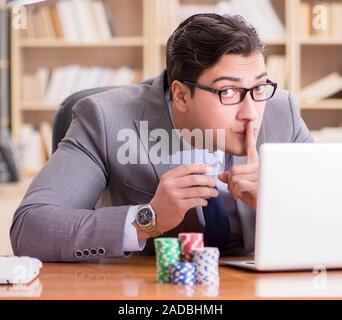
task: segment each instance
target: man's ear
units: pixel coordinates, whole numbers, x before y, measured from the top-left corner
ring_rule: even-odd
[[[189,87],[177,80],[174,80],[171,87],[172,92],[172,96],[174,104],[175,107],[181,112],[187,112],[189,107],[189,102],[191,98],[191,93]]]

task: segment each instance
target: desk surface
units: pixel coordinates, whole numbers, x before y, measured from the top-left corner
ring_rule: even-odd
[[[154,257],[133,256],[129,258],[109,259],[104,259],[100,262],[88,263],[45,263],[39,277],[27,286],[0,286],[0,299],[5,297],[51,299],[206,299],[210,298],[219,299],[252,299],[275,298],[342,298],[342,271],[329,271],[318,274],[310,272],[259,273],[241,270],[229,267],[220,267],[220,286],[211,288],[200,285],[190,286],[181,286],[169,284],[158,284],[155,279],[156,270]]]

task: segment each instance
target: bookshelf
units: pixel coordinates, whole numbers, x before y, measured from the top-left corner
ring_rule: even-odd
[[[25,122],[37,125],[42,121],[51,121],[59,103],[49,103],[40,100],[22,99],[22,79],[25,74],[35,72],[41,67],[52,69],[76,64],[84,66],[100,66],[106,68],[118,68],[123,65],[139,71],[140,77],[136,77],[134,82],[155,76],[165,67],[165,53],[167,39],[182,19],[191,6],[200,6],[199,10],[211,11],[214,6],[222,6],[222,1],[216,0],[105,0],[115,31],[115,36],[110,39],[95,41],[68,40],[57,38],[40,38],[26,37],[31,32],[23,33],[12,29],[11,42],[11,88],[11,99],[12,103],[11,126],[14,139],[18,141],[20,137],[20,129]],[[302,14],[304,5],[314,6],[320,0],[269,0],[279,20],[284,27],[284,34],[277,33],[274,37],[270,32],[264,40],[267,44],[266,61],[270,67],[276,65],[283,70],[284,77],[280,79],[281,87],[292,91],[301,109],[303,118],[311,129],[317,129],[329,125],[339,126],[342,122],[342,93],[309,104],[301,100],[301,90],[307,86],[334,71],[342,74],[342,31],[331,34],[303,32],[303,27],[308,28],[310,17]],[[236,3],[248,2],[250,6],[258,1],[240,0],[230,0]],[[37,4],[30,7],[31,11],[46,4]],[[341,1],[324,0],[329,4],[336,3]],[[47,4],[55,4],[58,0],[49,0]],[[262,20],[271,20],[269,15]],[[342,21],[342,10],[338,19]]]
[[[148,8],[152,0],[128,0],[124,1],[114,0],[105,1],[115,35],[109,39],[91,40],[77,39],[71,40],[67,38],[38,36],[32,37],[32,28],[35,26],[28,17],[28,27],[25,32],[12,29],[12,73],[12,115],[11,120],[13,137],[17,142],[20,138],[20,129],[23,123],[31,123],[37,126],[42,119],[51,122],[60,102],[54,103],[38,100],[22,99],[23,88],[23,75],[36,72],[40,68],[46,68],[50,70],[71,65],[78,65],[86,67],[99,67],[115,69],[125,65],[138,73],[133,84],[143,79],[154,75],[151,66],[152,60],[148,58],[150,49],[148,39],[152,30],[149,26],[149,15]],[[37,10],[47,4],[56,6],[57,0],[51,0],[44,3],[30,6],[27,14],[35,17]]]
[[[297,67],[294,71],[294,75],[297,79],[296,90],[299,101],[300,99],[300,91],[308,85],[334,72],[342,73],[342,6],[341,1],[328,0],[324,1],[302,0],[303,1],[295,0],[299,14],[296,19],[297,28],[298,32],[294,41],[295,50],[297,51],[296,59],[297,63]],[[318,101],[310,103],[306,101],[300,101],[300,104],[303,117],[311,129],[316,130],[326,126],[341,126],[342,122],[342,89],[337,94],[331,97],[322,99]],[[321,31],[313,30],[312,24],[308,28],[308,6],[313,11],[313,7],[324,4],[328,10],[326,18],[327,26]],[[333,21],[340,23],[333,30],[332,29]],[[333,7],[338,4],[340,8]]]

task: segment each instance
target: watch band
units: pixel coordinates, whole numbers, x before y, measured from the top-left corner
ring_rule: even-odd
[[[156,237],[162,235],[163,233],[164,232],[160,232],[157,228],[156,225],[152,225],[148,226],[144,228],[143,227],[144,232],[145,232],[152,237]]]

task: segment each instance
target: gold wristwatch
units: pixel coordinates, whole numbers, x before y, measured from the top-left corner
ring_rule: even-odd
[[[149,204],[145,204],[147,205],[141,205],[138,209],[135,220],[138,226],[146,233],[150,236],[152,237],[156,237],[162,235],[163,233],[158,230],[156,224],[157,216],[155,211],[151,205]]]

